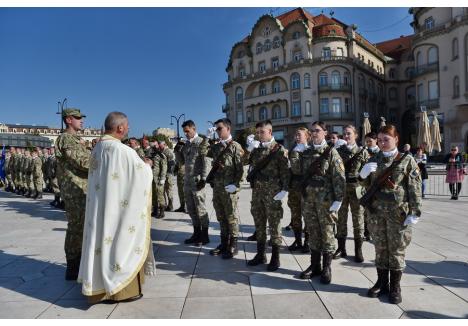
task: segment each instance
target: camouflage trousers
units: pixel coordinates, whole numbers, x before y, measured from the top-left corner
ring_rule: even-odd
[[[208,214],[206,210],[206,206],[205,202],[206,200],[205,189],[197,190],[195,182],[189,182],[185,181],[184,188],[184,195],[186,203],[186,208],[189,215],[192,221],[194,227],[209,227],[209,219]]]
[[[42,192],[43,190],[43,180],[42,176],[38,176],[40,177],[34,177],[33,180],[34,190],[38,192]]]
[[[289,193],[288,194],[288,201],[287,203],[291,211],[291,223],[292,229],[295,233],[298,232],[302,232],[302,191],[301,191],[294,189],[290,189]]]
[[[13,177],[12,174],[6,174],[6,185],[13,188],[15,187],[15,185],[13,181]]]
[[[79,198],[74,197],[73,200],[65,200],[65,214],[68,221],[64,248],[67,261],[75,259],[80,259],[83,240],[83,234],[85,214],[86,197],[81,196]]]
[[[22,173],[20,172],[16,173],[15,172],[15,177],[14,182],[17,188],[21,188],[23,187],[22,178]]]
[[[338,213],[337,234],[337,238],[346,238],[348,233],[347,229],[348,211],[350,206],[351,211],[353,226],[353,231],[354,239],[360,239],[364,238],[364,211],[363,207],[359,205],[359,201],[356,193],[356,189],[360,192],[361,187],[356,188],[356,184],[351,184],[347,183],[345,188],[345,192],[343,200],[342,205]]]
[[[58,185],[58,181],[57,178],[49,178],[49,184],[50,184],[54,194],[57,195],[59,195],[60,194],[60,190]]]
[[[392,270],[403,270],[405,267],[405,250],[411,241],[412,235],[412,227],[402,225],[407,215],[407,209],[400,207],[387,210],[377,210],[369,215],[369,222],[368,227],[374,243],[376,256],[375,261],[377,268]]]
[[[152,192],[152,206],[154,210],[154,208],[163,207],[165,204],[164,191],[164,185],[160,185],[158,181],[153,181]]]
[[[173,202],[173,195],[174,181],[174,177],[172,174],[168,173],[166,176],[166,180],[164,185],[165,205],[166,206],[168,205],[169,201]]]
[[[239,197],[237,192],[232,194],[228,193],[224,188],[224,184],[215,184],[213,191],[213,204],[218,222],[219,222],[221,235],[224,235],[238,238],[239,227],[237,206]]]
[[[179,171],[177,175],[177,186],[179,199],[180,205],[181,206],[185,205],[184,186],[184,173]],[[182,167],[179,169],[183,169],[183,165]]]
[[[321,199],[324,196],[320,196],[315,192],[307,189],[307,195],[304,201],[303,213],[307,232],[309,233],[309,246],[311,250],[319,251],[323,253],[326,252],[334,252],[336,248],[336,244],[335,231],[337,218],[336,214],[331,214],[329,210],[331,204],[329,201]]]
[[[25,178],[26,188],[27,188],[31,191],[35,190],[34,189],[34,181],[32,175],[33,174],[27,174]]]
[[[256,182],[252,190],[251,211],[254,220],[257,240],[258,243],[266,243],[267,236],[266,227],[268,221],[271,241],[275,245],[280,246],[282,241],[281,238],[281,221],[283,214],[282,202],[274,200],[273,197],[281,190],[279,186],[265,183]]]

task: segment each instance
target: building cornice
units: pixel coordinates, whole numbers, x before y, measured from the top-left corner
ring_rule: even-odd
[[[444,24],[442,24],[432,29],[419,32],[415,34],[412,43],[415,44],[421,42],[430,38],[449,33],[455,29],[459,27],[464,25],[468,25],[468,14],[463,16],[458,16],[461,18],[456,18]]]

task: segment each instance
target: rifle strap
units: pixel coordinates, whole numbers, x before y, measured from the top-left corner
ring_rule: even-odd
[[[281,147],[281,146],[278,142],[272,149],[268,155],[263,159],[261,161],[257,162],[256,167],[254,167],[254,170],[261,169],[267,165],[271,161],[273,157],[278,151]]]
[[[220,154],[217,158],[212,167],[209,174],[216,172],[217,169],[217,168],[216,167],[220,165],[222,161],[222,160],[228,151],[228,150],[233,142],[231,139],[227,144],[227,145]],[[216,169],[216,170],[212,170],[215,169]]]
[[[402,157],[401,153],[398,153],[398,154],[395,159],[390,166],[385,169],[381,174],[383,176],[388,174],[389,175],[405,158],[408,154],[409,153],[405,152]],[[387,180],[380,180],[380,178],[376,178],[372,184],[371,187],[374,186],[374,182],[376,187],[380,189],[381,185]]]

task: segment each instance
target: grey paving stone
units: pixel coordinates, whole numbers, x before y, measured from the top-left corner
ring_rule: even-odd
[[[141,299],[133,302],[125,303],[120,303],[111,314],[109,318],[114,319],[122,319],[126,318],[139,319],[147,318],[170,319],[176,319],[180,318],[181,312],[184,305],[185,298],[158,298],[146,299],[145,296]]]
[[[182,318],[205,318],[209,319],[214,318],[224,319],[229,318],[243,319],[248,318],[253,318],[254,314],[251,296],[233,296],[229,297],[205,297],[187,298],[182,314]]]
[[[2,302],[0,305],[0,319],[30,319],[35,318],[48,308],[52,304],[46,301],[38,300],[30,300],[28,301],[18,301]]]
[[[186,297],[189,290],[190,285],[191,281],[191,275],[186,274],[184,275],[158,275],[155,277],[147,277],[143,286],[144,299],[163,298]]]
[[[278,272],[270,272],[254,273],[249,276],[252,294],[253,295],[277,294],[292,293],[296,293],[313,292],[314,290],[309,281],[296,278],[294,274],[285,274]]]
[[[198,297],[213,297],[236,296],[250,296],[249,276],[239,273],[232,273],[228,272],[226,273],[197,274],[193,277],[188,295],[189,298]]]
[[[458,296],[464,300],[468,302],[468,284],[464,283],[461,283],[457,284],[450,284],[444,285],[444,288],[454,293]]]
[[[87,299],[83,297],[83,299],[75,299],[59,300],[42,313],[38,318],[41,319],[55,319],[64,318],[68,319],[85,318],[107,318],[113,310],[117,304],[111,304],[103,303],[92,305],[88,304]]]
[[[198,257],[185,257],[159,257],[156,262],[157,262],[157,269],[156,274],[164,275],[165,274],[192,274],[195,268]]]
[[[407,261],[407,265],[419,272],[426,275],[439,284],[443,284],[464,283],[468,284],[468,266],[460,264],[456,262],[446,261],[431,262],[419,261]]]

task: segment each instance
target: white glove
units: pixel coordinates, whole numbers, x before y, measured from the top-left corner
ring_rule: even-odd
[[[215,134],[216,130],[216,128],[214,127],[210,127],[209,129],[208,127],[207,134],[207,138],[212,139]]]
[[[235,185],[231,184],[230,184],[226,186],[225,185],[225,189],[228,193],[232,193],[236,192],[237,188]]]
[[[255,135],[251,134],[247,137],[246,142],[247,146],[248,146],[254,141]]]
[[[165,179],[163,179],[159,181],[160,186],[161,185],[164,185],[165,183]]]
[[[288,192],[284,190],[281,191],[275,195],[273,199],[277,201],[280,201],[285,197]]]
[[[248,145],[247,150],[250,152],[254,151],[252,150],[259,147],[260,146],[260,142],[256,140],[254,140]]]
[[[331,212],[335,212],[339,211],[340,207],[341,207],[342,203],[341,201],[334,201],[330,207],[329,210]]]
[[[304,144],[300,143],[302,144],[298,144],[294,147],[293,151],[300,152],[302,152],[309,148],[309,146],[305,144]]]
[[[338,139],[335,144],[334,147],[336,148],[340,147],[344,145],[347,145],[347,142],[343,139]]]
[[[370,163],[366,163],[361,170],[359,174],[359,176],[363,179],[367,178],[370,174],[371,173],[376,171],[377,167],[377,163],[376,162],[372,162]]]
[[[415,215],[411,215],[411,214],[407,216],[404,222],[404,226],[410,225],[414,225],[414,224],[418,223],[419,219],[420,218]]]

